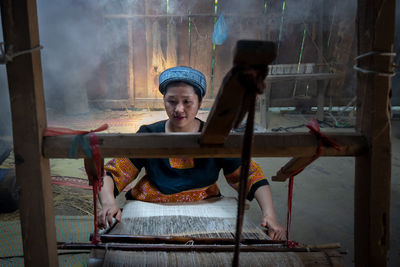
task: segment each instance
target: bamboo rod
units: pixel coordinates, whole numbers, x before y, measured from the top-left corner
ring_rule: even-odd
[[[212,238],[202,237],[180,236],[149,236],[131,235],[109,234],[105,234],[100,236],[101,242],[104,243],[148,243],[153,244],[157,243],[180,244],[185,244],[189,242],[193,241],[194,244],[213,244],[226,245],[235,243],[235,239],[231,238]],[[242,239],[241,242],[243,244],[268,244],[281,245],[285,244],[285,241],[271,240],[249,239]]]
[[[158,244],[114,244],[116,243],[107,244],[99,243],[101,244],[81,243],[58,243],[57,248],[61,250],[80,250],[103,249],[111,250],[132,251],[153,251],[176,252],[233,252],[236,247],[233,245],[180,245]],[[240,249],[241,252],[319,252],[322,250],[310,248],[293,248],[261,245],[257,246],[241,246]]]
[[[243,134],[230,134],[226,140],[225,144],[219,145],[200,145],[198,142],[200,135],[199,133],[181,134],[166,134],[162,133],[140,134],[103,134],[99,133],[98,136],[100,149],[103,157],[125,157],[148,158],[191,157],[203,158],[212,157],[214,158],[225,157],[233,158],[241,156]],[[308,133],[256,133],[254,137],[252,157],[304,157],[314,155],[318,145],[316,138]],[[361,155],[368,150],[367,144],[362,134],[356,133],[337,133],[326,135],[343,147],[341,151],[328,147],[323,149],[323,156],[352,156]],[[56,136],[54,137],[45,137],[43,141],[43,152],[45,157],[50,158],[69,158],[69,149],[74,136]],[[86,156],[80,147],[76,157],[83,158]]]

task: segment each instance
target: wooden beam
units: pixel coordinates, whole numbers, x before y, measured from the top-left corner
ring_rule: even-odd
[[[42,156],[42,135],[46,126],[46,120],[40,52],[35,51],[16,57],[7,64],[7,72],[12,115],[15,162],[17,181],[20,188],[20,215],[25,266],[58,266],[58,260],[56,246],[56,234],[54,221],[53,204],[49,160]],[[11,53],[10,47],[15,52],[31,49],[40,45],[38,27],[36,1],[28,0],[5,0],[0,2],[3,31],[6,50]]]
[[[90,105],[97,108],[108,109],[125,109],[129,107],[148,109],[148,108],[153,109],[161,109],[165,110],[163,98],[134,98],[134,104],[131,104],[128,99],[112,100],[107,99],[97,100],[98,99],[89,101]],[[214,99],[203,99],[202,102],[201,108],[211,108],[214,102]],[[135,90],[137,93],[136,89]]]
[[[148,158],[191,157],[205,158],[206,157],[240,157],[242,145],[243,134],[232,134],[228,136],[225,143],[221,145],[199,145],[200,133],[173,133],[169,134],[159,133],[125,134],[99,134],[98,135],[102,157],[125,157]],[[253,152],[253,157],[302,157],[314,155],[318,145],[316,138],[308,133],[255,133],[254,137]],[[363,135],[355,133],[343,133],[341,134],[328,134],[329,137],[342,146],[342,151],[337,151],[333,148],[323,148],[323,156],[353,156],[363,154],[367,148]],[[45,137],[43,144],[44,156],[48,158],[68,158],[69,154],[69,148],[74,136],[57,136],[55,137]],[[77,157],[84,158],[86,154],[80,149],[78,149]]]
[[[272,181],[278,181],[282,182],[287,180],[295,171],[300,170],[306,167],[313,160],[313,156],[308,156],[310,157],[299,157],[293,158],[278,171],[276,175],[272,177]]]
[[[219,90],[216,99],[203,129],[203,136],[200,142],[210,144],[223,144],[232,127],[237,116],[243,100],[245,96],[245,88],[240,84],[237,73],[236,74],[230,71],[225,77]]]
[[[395,0],[380,1],[368,0],[358,0],[358,56],[370,52],[376,52],[376,54],[359,59],[357,63],[360,68],[377,72],[368,74],[358,72],[357,79],[357,114],[357,130],[366,136],[370,148],[368,153],[356,158],[355,187],[355,266],[387,266],[387,252],[389,248],[390,215],[391,157],[391,132],[390,111],[391,77],[378,74],[380,72],[388,73],[393,71],[393,57],[381,53],[392,53],[394,42]]]
[[[149,108],[154,109],[164,109],[163,99],[151,98],[135,98],[135,102],[134,105],[130,106],[129,100],[124,99],[118,100],[93,100],[89,101],[89,104],[94,107],[101,108],[120,109],[124,109],[127,107],[141,108],[145,109]],[[317,106],[318,102],[316,97],[302,98],[275,98],[270,99],[269,107],[294,107],[298,105],[313,106]],[[331,101],[334,106],[345,106],[351,101],[352,97],[335,97],[329,98],[325,97],[325,103],[326,103]],[[211,108],[214,102],[214,99],[203,99],[202,102],[201,108]],[[271,91],[267,82],[266,93]]]
[[[223,144],[229,133],[234,126],[234,123],[241,120],[247,111],[248,100],[251,99],[246,95],[261,93],[257,91],[255,79],[250,73],[257,73],[257,76],[263,76],[261,82],[265,79],[269,64],[275,59],[276,53],[275,45],[271,42],[255,41],[246,41],[242,40],[237,42],[234,54],[234,67],[228,72],[223,81],[213,106],[203,129],[200,143],[205,144]],[[247,94],[245,90],[249,90]]]

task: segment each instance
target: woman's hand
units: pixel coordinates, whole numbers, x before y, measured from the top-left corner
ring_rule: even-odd
[[[114,189],[114,183],[112,177],[105,175],[103,178],[103,186],[99,194],[99,198],[102,208],[99,213],[98,219],[98,225],[100,229],[107,228],[107,221],[110,228],[113,224],[113,218],[115,218],[117,222],[121,221],[122,214],[121,211],[117,205],[115,200],[113,191]]]
[[[115,218],[117,223],[121,221],[122,213],[121,211],[114,201],[114,203],[108,203],[110,204],[105,203],[102,205],[102,209],[99,213],[99,217],[98,225],[100,229],[108,228],[107,227],[107,221],[110,228],[113,224],[113,218]]]
[[[262,217],[261,222],[261,226],[269,228],[268,229],[268,236],[273,240],[283,240],[286,236],[286,231],[278,222],[275,218],[266,215]]]
[[[268,227],[268,233],[269,237],[273,240],[283,240],[286,236],[286,230],[280,225],[276,219],[275,213],[273,205],[272,196],[269,185],[265,185],[267,186],[262,186],[257,189],[255,193],[255,197],[261,209],[263,216],[261,220],[261,226]]]

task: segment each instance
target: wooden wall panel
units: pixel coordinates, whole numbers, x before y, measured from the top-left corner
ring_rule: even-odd
[[[229,30],[228,37],[224,44],[216,46],[214,56],[211,39],[214,27],[214,1],[200,1],[196,2],[179,0],[170,0],[168,10],[166,0],[145,0],[135,4],[134,13],[142,17],[120,18],[121,22],[128,19],[132,21],[132,42],[127,46],[132,46],[134,89],[129,89],[129,74],[129,62],[119,62],[119,72],[116,67],[108,67],[108,80],[117,76],[121,76],[116,80],[128,81],[124,88],[120,86],[112,92],[109,98],[114,99],[123,98],[128,95],[127,90],[134,91],[134,98],[139,98],[141,102],[156,98],[161,98],[158,88],[158,76],[165,68],[177,65],[184,65],[193,67],[203,72],[207,79],[207,93],[206,98],[213,99],[218,91],[224,76],[232,66],[232,54],[237,40],[244,39],[271,40],[279,44],[278,56],[274,64],[298,64],[302,43],[304,36],[304,43],[301,63],[325,63],[329,61],[349,61],[349,53],[345,53],[353,43],[348,37],[350,32],[347,28],[351,28],[349,20],[332,22],[332,5],[339,5],[334,1],[302,0],[261,1],[257,0],[246,1],[232,0],[219,0],[218,5],[218,14],[224,14]],[[314,82],[306,81],[282,81],[271,85],[271,99],[290,99],[295,95],[303,103],[302,99],[316,97],[318,87],[326,87],[328,82]],[[331,85],[328,95],[337,97],[342,95],[343,79],[339,84]],[[331,50],[327,52],[326,45],[329,35],[331,46]],[[168,50],[173,52],[175,60],[171,62]],[[123,47],[115,54],[126,54]],[[154,48],[158,48],[158,57],[154,58]],[[121,14],[129,14],[127,10],[121,10]],[[213,57],[215,65],[213,70],[212,65]],[[130,52],[128,47],[127,59]],[[108,61],[107,65],[114,64]],[[189,18],[189,13],[194,15]],[[340,5],[351,5],[342,3]],[[115,55],[108,58],[113,59]],[[283,2],[285,7],[283,12]]]
[[[132,19],[133,35],[133,62],[134,84],[135,98],[142,98],[147,96],[147,88],[148,90],[147,81],[147,63],[146,40],[146,33],[145,18],[140,17]],[[139,1],[135,6],[135,14],[145,14],[145,6],[143,1]]]
[[[225,42],[221,45],[216,45],[215,56],[215,62],[213,82],[213,93],[210,97],[215,97],[218,91],[224,77],[232,66],[233,60],[233,51],[238,40],[242,39],[265,40],[265,28],[267,24],[264,15],[264,2],[257,0],[246,1],[232,0],[225,0],[221,1],[218,1],[218,14],[222,13],[228,26],[229,34]],[[243,16],[249,16],[246,18]]]
[[[158,90],[158,77],[161,72],[165,69],[165,50],[162,50],[161,45],[163,33],[165,34],[166,28],[166,17],[157,17],[157,15],[163,14],[165,15],[167,11],[166,5],[166,1],[160,0],[145,0],[145,15],[156,15],[153,17],[146,17],[145,21],[146,35],[146,45],[147,67],[147,97],[152,98],[160,98],[161,96]]]
[[[211,63],[212,57],[212,45],[211,38],[213,30],[213,24],[214,18],[207,16],[201,16],[197,17],[193,17],[191,20],[191,29],[190,36],[191,40],[189,49],[190,49],[189,67],[190,66],[202,72],[206,77],[207,87],[207,91],[206,98],[210,98],[211,71],[212,67]],[[214,1],[198,1],[193,7],[192,14],[214,14]]]
[[[189,19],[186,15],[181,17],[177,17],[173,19],[176,25],[177,50],[177,65],[182,66],[189,66]],[[183,0],[170,0],[170,10],[171,14],[185,15],[191,12],[192,5],[190,2]]]
[[[285,3],[285,8],[284,10],[282,24],[279,29],[278,38],[278,49],[276,63],[279,64],[298,64],[300,56],[304,31],[304,27],[303,21],[307,18],[308,10],[310,7],[310,0],[287,0]],[[272,86],[271,93],[272,98],[285,98],[297,96],[304,96],[306,92],[307,81],[297,82],[289,81],[287,82],[283,82]],[[282,15],[283,3],[281,9],[281,17]],[[279,35],[281,36],[279,41]]]
[[[354,1],[335,1],[331,5],[333,10],[337,10],[335,17],[332,18],[332,31],[330,35],[329,44],[327,55],[329,59],[342,65],[336,70],[338,71],[351,73],[350,77],[345,78],[334,81],[331,82],[328,88],[327,94],[331,96],[337,96],[342,95],[345,81],[349,82],[353,78],[355,81],[355,76],[353,71],[354,59],[356,57],[355,52],[356,33],[355,12],[355,5]],[[341,14],[341,10],[345,10],[347,11]]]
[[[183,17],[179,19],[178,18],[176,24],[177,40],[178,38],[177,47],[178,65],[183,66],[189,66],[189,20],[187,17]]]
[[[304,13],[304,21],[299,23],[300,46],[302,45],[302,40],[304,40],[302,57],[301,59],[301,63],[313,63],[318,64],[323,62],[323,51],[322,28],[324,23],[322,15],[323,15],[322,8],[324,1],[312,0],[306,0],[304,7],[310,11]],[[309,81],[297,82],[296,87],[297,95],[314,97],[318,94],[318,90],[327,85],[326,82]],[[299,47],[299,54],[300,54],[301,47]],[[298,55],[297,64],[299,61],[299,57]]]

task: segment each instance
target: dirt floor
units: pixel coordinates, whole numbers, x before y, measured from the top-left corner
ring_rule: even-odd
[[[344,259],[347,266],[352,266],[354,258],[353,240],[354,192],[354,167],[355,161],[353,157],[329,158],[325,157],[319,159],[295,177],[291,235],[291,239],[306,244],[320,244],[337,242],[341,244]],[[146,110],[140,111],[98,111],[89,116],[69,118],[62,118],[49,113],[49,126],[61,126],[79,129],[94,129],[106,121],[111,126],[108,132],[135,132],[140,125],[157,121],[166,118],[165,112],[161,111],[150,112]],[[395,238],[400,236],[400,121],[394,120],[392,127],[392,146],[393,150],[392,163],[391,222],[391,249],[389,255],[389,266],[400,266],[400,241]],[[92,215],[92,192],[86,189],[53,184],[55,212],[58,215]],[[71,177],[80,184],[87,184],[83,167],[83,161],[70,159],[57,160],[51,160],[51,172],[53,177],[57,177],[65,182]],[[301,125],[307,122],[312,116],[278,112],[269,114],[269,130]],[[271,182],[275,208],[280,222],[284,225],[286,220],[287,202],[287,182]],[[272,177],[290,158],[255,158],[260,163],[267,177]],[[260,212],[257,204],[254,200],[250,205],[247,216],[257,224],[260,218]],[[223,196],[237,196],[236,192],[229,187],[221,174],[219,183]],[[0,214],[0,220],[11,220],[18,219],[18,211],[10,214]],[[355,131],[351,128],[342,129],[325,127],[321,130],[326,132],[339,131]],[[206,119],[209,111],[200,111],[199,118]],[[292,128],[288,131],[307,131],[306,127]],[[122,193],[118,200],[123,207],[124,198]],[[12,165],[12,159],[0,166]],[[353,120],[350,115],[346,121],[351,124]]]

